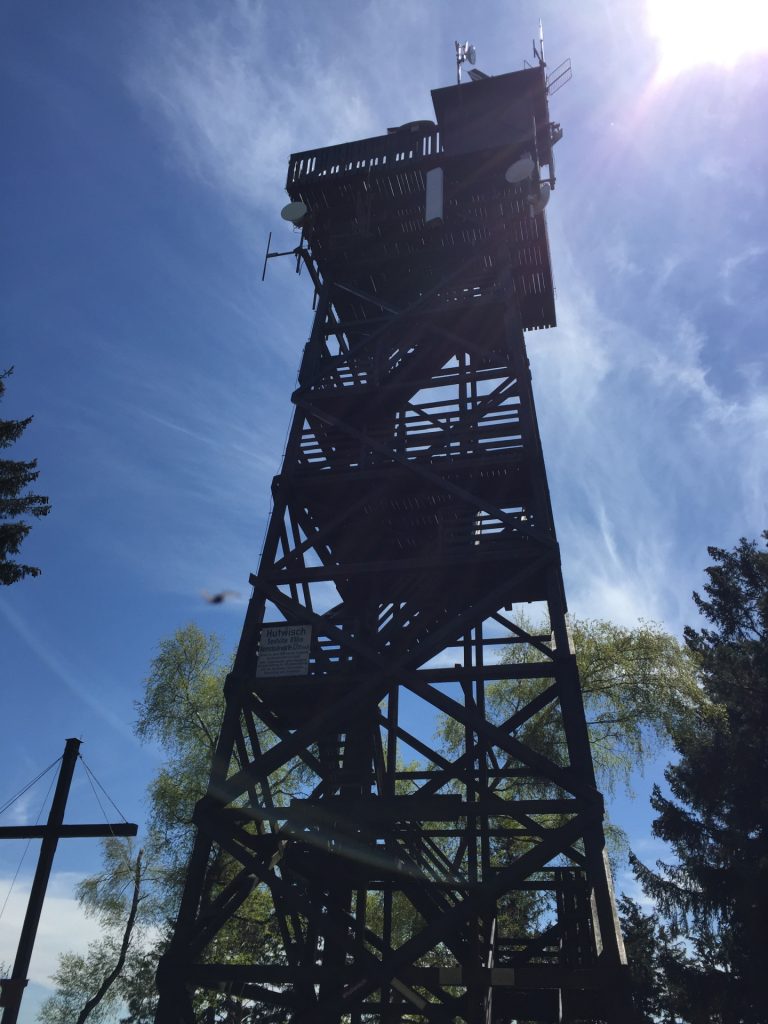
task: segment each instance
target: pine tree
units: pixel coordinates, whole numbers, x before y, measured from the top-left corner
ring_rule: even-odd
[[[47,515],[50,510],[48,499],[40,495],[23,493],[24,489],[38,477],[36,460],[25,461],[21,460],[0,459],[0,584],[9,585],[27,576],[36,576],[40,574],[39,568],[13,561],[9,557],[17,554],[22,543],[32,526],[19,517],[27,516],[40,517]],[[31,421],[32,417],[21,420],[0,420],[0,448],[6,448],[17,441]],[[0,375],[0,400],[5,392],[5,380],[13,371],[12,367]]]
[[[668,928],[654,912],[644,913],[639,904],[624,894],[618,902],[622,931],[632,978],[637,1024],[673,1023],[682,1019],[698,1024],[700,1018],[696,1017],[687,998],[685,983],[689,964],[683,944],[672,939]]]
[[[687,936],[692,952],[684,979],[691,1005],[684,1019],[739,1024],[764,1024],[768,1002],[768,944],[764,935],[768,918],[768,551],[743,538],[732,551],[709,547],[714,564],[707,569],[706,597],[694,594],[694,601],[709,625],[701,629],[686,628],[685,637],[689,650],[699,659],[701,686],[711,705],[694,723],[682,726],[675,742],[680,760],[665,772],[672,796],[667,799],[656,786],[651,803],[657,812],[653,832],[671,845],[678,860],[675,864],[658,863],[656,873],[635,861],[639,879],[678,933]]]

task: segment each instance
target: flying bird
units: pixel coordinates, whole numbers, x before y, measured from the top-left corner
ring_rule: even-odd
[[[223,604],[228,597],[239,597],[241,596],[239,592],[229,590],[225,590],[212,595],[203,590],[202,595],[207,602],[211,604]]]

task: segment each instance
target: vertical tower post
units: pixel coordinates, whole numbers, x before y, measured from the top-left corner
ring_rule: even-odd
[[[161,1024],[193,1021],[198,1008],[223,999],[256,1018],[296,1024],[377,1021],[622,1020],[625,965],[604,848],[602,800],[595,783],[523,332],[555,325],[554,300],[542,198],[556,133],[549,119],[543,66],[433,92],[438,125],[418,121],[380,137],[292,156],[287,187],[291,200],[306,206],[299,252],[316,289],[316,311],[293,399],[296,410],[281,471],[272,484],[274,506],[235,664],[226,686],[227,708],[208,793],[195,810],[197,834],[176,932],[158,973]]]

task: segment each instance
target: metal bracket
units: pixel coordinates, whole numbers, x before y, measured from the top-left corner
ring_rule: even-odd
[[[308,249],[304,244],[304,240],[303,233],[300,245],[291,250],[270,252],[270,248],[272,236],[272,232],[270,232],[268,238],[263,265],[261,280],[263,282],[265,279],[267,267],[267,261],[270,259],[283,256],[292,255],[296,257],[296,273],[300,276],[302,256],[308,253]]]

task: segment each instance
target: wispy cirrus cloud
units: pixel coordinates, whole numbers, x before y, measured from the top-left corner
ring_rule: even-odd
[[[733,544],[739,535],[761,529],[768,482],[768,403],[763,370],[726,381],[714,362],[717,344],[700,323],[680,312],[672,302],[656,301],[654,331],[649,320],[615,309],[609,313],[595,292],[594,280],[572,256],[565,238],[557,238],[559,329],[554,335],[529,339],[534,379],[570,598],[575,612],[633,623],[639,618],[656,619],[676,631],[695,614],[690,603],[691,587],[700,585],[707,543]]]
[[[711,145],[714,113],[698,113],[683,146],[676,127],[693,85],[649,99],[642,116],[630,120],[622,145],[595,134],[597,147],[582,168],[578,220],[600,238],[609,233],[604,251],[576,252],[556,229],[553,247],[560,325],[556,334],[530,340],[536,390],[571,598],[577,612],[635,621],[639,617],[658,619],[676,630],[688,616],[690,587],[699,581],[707,543],[728,543],[758,527],[767,472],[763,446],[768,420],[759,373],[726,387],[714,369],[706,318],[694,304],[712,296],[714,278],[724,290],[719,298],[724,309],[736,278],[760,256],[751,244],[710,272],[700,253],[712,234],[731,224],[731,211],[718,192],[731,147]],[[242,2],[177,24],[165,13],[151,12],[142,51],[137,52],[128,78],[133,97],[168,136],[173,157],[189,173],[229,198],[238,209],[278,208],[288,152],[378,133],[409,109],[414,76],[407,57],[428,12],[387,18],[374,5],[354,10],[342,24],[326,24],[309,11],[297,36],[263,4]],[[369,71],[373,48],[398,52],[398,73],[384,84]],[[163,431],[198,431],[180,414],[164,416]],[[702,185],[698,191],[679,187],[683,173],[692,173]],[[608,299],[605,279],[620,278],[623,285]],[[708,83],[718,109],[731,110],[731,96],[719,98]],[[280,76],[270,70],[275,51],[280,50]],[[702,217],[696,206],[704,195],[711,216]],[[661,240],[647,228],[665,223]],[[430,76],[421,62],[425,98]],[[694,223],[697,230],[683,235],[681,225]]]
[[[342,9],[308,5],[289,12],[261,0],[238,0],[223,7],[197,0],[177,9],[147,8],[141,46],[134,51],[125,79],[131,94],[170,145],[169,152],[189,173],[248,207],[274,209],[285,182],[288,154],[383,133],[389,125],[434,116],[429,89],[453,83],[454,32],[465,32],[439,0],[419,4],[393,0],[384,5],[369,1]],[[484,61],[501,62],[500,71],[509,71],[510,58],[506,36],[512,16],[498,3],[498,37],[485,39]]]
[[[129,725],[110,708],[105,705],[100,695],[100,689],[89,684],[100,675],[103,676],[103,668],[99,673],[75,668],[57,651],[51,648],[42,632],[34,627],[5,600],[0,600],[0,616],[4,617],[9,626],[24,642],[36,659],[43,663],[50,673],[68,689],[77,699],[81,701],[99,718],[114,728],[124,737],[138,744]]]
[[[377,122],[361,88],[353,61],[347,66],[341,58],[345,30],[340,25],[338,45],[329,50],[321,39],[313,46],[305,35],[292,39],[288,17],[274,24],[267,4],[240,2],[214,12],[209,8],[203,16],[175,21],[171,14],[155,8],[147,19],[143,50],[137,53],[127,78],[133,97],[155,117],[159,117],[176,154],[190,174],[250,206],[274,205],[285,180],[288,153],[367,134]]]
[[[89,536],[89,546],[98,554],[105,550],[131,573],[139,573],[151,589],[193,596],[199,601],[202,589],[247,589],[247,573],[255,567],[261,533],[269,507],[271,478],[278,470],[288,424],[289,406],[273,410],[271,401],[246,385],[218,404],[214,397],[215,387],[201,377],[196,386],[191,374],[183,386],[162,380],[136,380],[135,386],[117,396],[111,408],[100,410],[80,430],[80,447],[87,451],[111,506],[104,527],[97,519]],[[116,414],[125,430],[111,430],[107,416]],[[151,523],[154,529],[137,532],[136,523]]]
[[[724,259],[720,271],[720,276],[723,284],[722,299],[728,305],[734,307],[745,304],[744,285],[745,276],[748,289],[750,280],[754,281],[756,276],[761,282],[765,280],[765,272],[768,268],[760,266],[761,261],[768,264],[768,248],[758,244],[749,244],[737,253]],[[761,287],[760,292],[761,300],[765,289]],[[749,302],[754,296],[748,296],[745,301]]]

